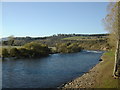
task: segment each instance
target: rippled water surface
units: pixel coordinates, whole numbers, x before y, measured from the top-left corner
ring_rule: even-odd
[[[27,59],[9,60],[3,61],[2,66],[2,84],[3,88],[44,88],[48,87],[52,88],[53,87],[57,87],[64,83],[69,81],[83,74],[98,63],[101,55],[103,54],[103,52],[97,51],[80,51],[82,52],[67,54],[53,54],[47,57],[38,59]]]

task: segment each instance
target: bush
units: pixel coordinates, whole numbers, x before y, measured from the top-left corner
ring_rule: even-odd
[[[13,57],[18,57],[19,55],[20,54],[18,49],[16,48],[11,48],[10,51],[10,56]]]
[[[9,57],[9,54],[7,49],[6,48],[2,48],[2,57]]]
[[[25,58],[32,56],[32,53],[29,52],[31,51],[24,48],[20,48],[19,51],[20,52],[19,56]]]
[[[31,43],[26,44],[25,43],[24,48],[33,52],[35,54],[32,56],[36,56],[43,55],[41,56],[47,55],[52,51],[47,47],[49,46],[39,43],[35,42],[31,42]]]
[[[72,43],[60,43],[62,44],[57,44],[56,48],[57,50],[57,52],[62,53],[71,53],[78,52],[82,49],[78,46],[80,44],[74,43],[70,44]]]
[[[47,47],[49,46],[42,44],[34,42],[29,43],[25,44],[22,48],[17,48],[19,49],[15,48],[10,48],[9,53],[7,49],[3,49],[2,52],[2,56],[4,57],[8,57],[8,56],[12,57],[25,58],[34,58],[41,57],[49,55],[50,52],[51,54],[51,50]]]

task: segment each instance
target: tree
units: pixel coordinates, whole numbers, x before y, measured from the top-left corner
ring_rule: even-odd
[[[108,31],[112,34],[110,34],[110,40],[109,38],[110,42],[110,45],[114,46],[116,50],[115,57],[115,61],[113,75],[114,77],[119,76],[120,76],[119,73],[120,75],[119,71],[120,65],[120,1],[118,2],[111,3],[109,4],[107,10],[108,8],[108,13],[106,17],[105,17],[103,21],[104,21],[104,24],[107,30],[110,30]]]

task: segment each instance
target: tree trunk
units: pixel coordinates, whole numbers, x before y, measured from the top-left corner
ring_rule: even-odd
[[[120,78],[120,0],[118,3],[118,75]]]
[[[117,24],[118,28],[117,26],[118,31],[117,40],[117,45],[115,55],[115,61],[113,75],[114,77],[118,77],[119,79],[120,75],[120,0],[118,3],[118,26]]]
[[[118,63],[117,61],[118,65],[117,63],[118,67],[118,72],[117,70],[119,79],[120,77],[120,40],[119,38],[118,49]]]
[[[117,40],[117,45],[115,55],[115,61],[114,65],[113,76],[116,77],[119,75],[117,74],[118,68],[118,62],[119,50],[119,42]]]

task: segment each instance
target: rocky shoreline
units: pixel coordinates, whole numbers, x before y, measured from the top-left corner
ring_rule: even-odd
[[[99,70],[101,66],[104,61],[102,61],[100,62],[92,68],[86,73],[79,77],[69,82],[64,84],[61,86],[59,87],[63,89],[68,88],[94,88],[95,84],[96,83],[97,83],[96,79],[99,74],[100,74]],[[101,58],[101,60],[103,56],[102,54]]]

